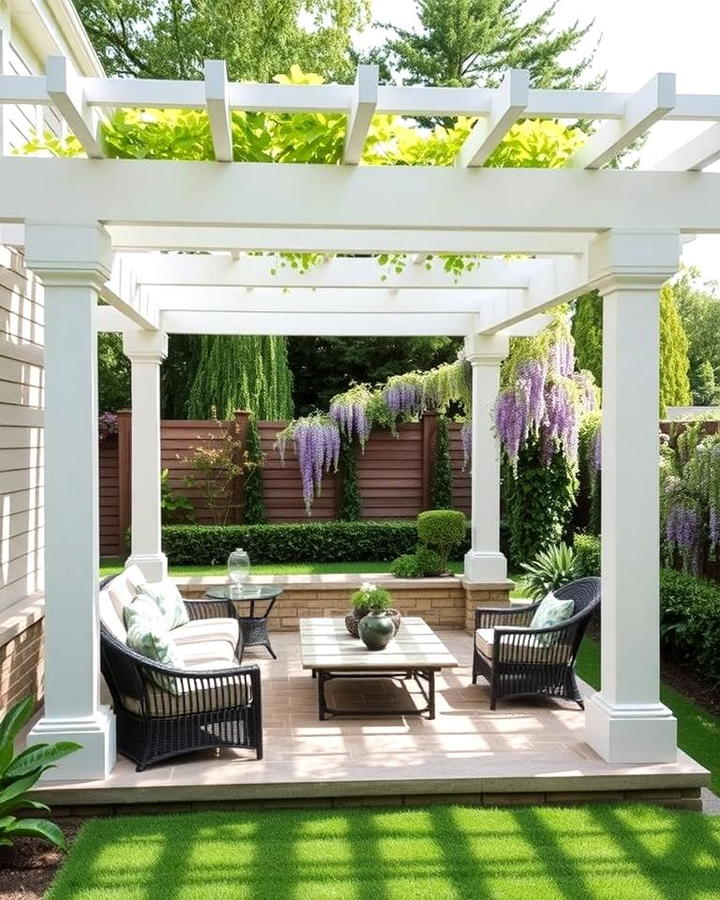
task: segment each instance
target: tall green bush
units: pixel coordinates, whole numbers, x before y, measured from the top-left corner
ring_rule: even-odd
[[[249,420],[246,441],[246,452],[249,460],[253,465],[246,470],[244,485],[244,520],[246,524],[263,524],[266,520],[266,515],[264,503],[264,493],[263,471],[262,467],[263,457],[256,417],[251,415]]]
[[[692,398],[688,373],[690,365],[688,356],[689,342],[680,315],[672,286],[667,284],[661,289],[660,300],[660,416],[663,417],[667,406],[684,406],[692,403]]]
[[[575,352],[578,369],[591,371],[597,384],[602,386],[602,360],[603,306],[602,299],[597,291],[592,291],[578,298],[575,302],[572,323],[572,335],[575,341]]]
[[[339,467],[341,496],[338,511],[338,519],[345,521],[356,521],[360,519],[362,506],[359,490],[356,447],[351,440],[344,436],[341,440]]]
[[[509,554],[515,565],[530,561],[540,552],[547,549],[561,540],[569,522],[574,501],[577,482],[575,475],[562,453],[555,454],[547,465],[542,461],[539,441],[532,436],[519,452],[517,472],[514,476],[509,464],[504,462],[501,491],[509,535]]]
[[[448,426],[446,417],[440,414],[437,418],[437,430],[436,451],[432,469],[431,492],[431,501],[433,509],[451,509],[453,505],[452,480],[452,473],[449,447]]]

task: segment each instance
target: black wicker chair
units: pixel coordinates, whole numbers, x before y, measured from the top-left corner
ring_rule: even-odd
[[[557,597],[563,599],[573,598],[575,605],[572,617],[559,625],[543,629],[529,629],[529,624],[540,602],[519,608],[477,608],[475,614],[475,629],[492,629],[491,645],[474,638],[472,682],[476,683],[480,674],[489,681],[491,688],[490,708],[495,710],[498,699],[514,695],[542,694],[572,700],[585,707],[575,679],[575,662],[581,642],[592,616],[600,607],[601,593],[600,578],[582,578],[555,591]],[[548,636],[546,646],[537,645],[538,635]],[[478,647],[479,642],[489,651],[483,654]]]
[[[238,747],[254,749],[258,760],[263,756],[261,673],[256,665],[199,671],[177,670],[148,659],[132,650],[101,624],[101,670],[111,694],[116,718],[117,750],[136,763],[137,771],[142,771],[150,764],[199,749]],[[211,610],[206,602],[196,604],[186,601],[191,618],[210,617]],[[227,615],[227,604],[219,604],[215,615]],[[111,579],[103,579],[102,587]]]

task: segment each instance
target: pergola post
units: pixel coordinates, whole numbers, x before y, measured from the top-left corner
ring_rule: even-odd
[[[167,576],[167,559],[161,548],[161,467],[160,398],[160,367],[167,354],[167,336],[164,332],[135,330],[123,333],[123,351],[131,362],[131,386],[132,402],[131,435],[131,554],[126,564],[139,566],[148,582],[159,582]]]
[[[471,584],[491,584],[505,582],[507,575],[506,557],[500,552],[500,449],[494,426],[494,411],[500,385],[500,365],[508,354],[509,338],[499,335],[486,336],[471,334],[465,339],[465,358],[470,362],[472,369],[471,530],[471,548],[465,556],[464,571],[466,581]]]
[[[44,424],[45,456],[45,566],[46,598],[44,628],[45,703],[43,716],[30,732],[28,743],[75,741],[83,747],[46,775],[46,779],[101,779],[107,777],[115,761],[115,721],[112,712],[99,702],[98,537],[98,434],[96,312],[99,291],[110,274],[111,252],[109,236],[100,224],[26,224],[26,265],[43,280],[45,313],[45,370],[46,398]]]
[[[672,232],[649,234],[607,232],[594,243],[590,261],[604,305],[603,346],[602,503],[602,658],[601,691],[590,698],[586,714],[587,741],[606,761],[621,763],[650,763],[676,760],[676,721],[670,710],[659,701],[659,446],[658,423],[659,395],[659,288],[676,271],[679,259],[679,235]]]

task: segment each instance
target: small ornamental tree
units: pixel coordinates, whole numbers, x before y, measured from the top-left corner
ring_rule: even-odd
[[[437,423],[437,438],[435,458],[433,463],[431,489],[431,496],[433,509],[451,509],[453,504],[452,485],[452,474],[449,444],[447,419],[443,416],[438,416]]]
[[[466,527],[466,518],[462,512],[455,510],[431,510],[420,513],[417,518],[418,537],[425,544],[434,549],[440,554],[443,571],[447,570],[447,564],[448,558],[454,547],[460,544],[465,537]]]
[[[686,406],[692,402],[689,377],[688,339],[679,314],[677,304],[672,286],[667,284],[662,287],[660,295],[660,416],[663,417],[667,406]]]

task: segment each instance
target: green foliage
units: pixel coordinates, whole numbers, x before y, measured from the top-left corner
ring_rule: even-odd
[[[285,338],[270,336],[203,335],[201,341],[200,358],[188,401],[188,418],[203,419],[213,416],[229,420],[237,409],[248,409],[259,419],[282,420],[292,416],[291,383],[292,377],[288,367]]]
[[[429,510],[419,514],[417,518],[417,530],[418,536],[423,543],[437,550],[441,557],[444,571],[450,554],[463,540],[466,533],[467,523],[465,516],[462,512],[455,510]]]
[[[245,448],[248,460],[252,464],[245,470],[244,485],[244,524],[263,524],[266,520],[266,515],[263,496],[264,486],[262,467],[264,460],[257,423],[256,417],[251,415],[249,419]]]
[[[691,369],[690,375],[693,404],[701,406],[709,406],[717,404],[719,397],[718,385],[716,384],[715,373],[712,365],[709,360],[703,360],[694,373]]]
[[[420,27],[411,31],[391,25],[383,26],[391,33],[384,46],[373,55],[395,76],[411,84],[458,86],[494,85],[505,70],[515,68],[529,69],[533,87],[578,88],[579,81],[591,65],[592,55],[569,62],[567,56],[578,51],[592,24],[582,26],[577,23],[557,31],[552,20],[556,4],[551,2],[535,18],[529,18],[524,10],[525,0],[415,0]]]
[[[573,539],[573,549],[575,554],[576,568],[578,577],[599,577],[601,573],[601,549],[600,538],[595,535],[576,533]]]
[[[368,0],[213,0],[209,2],[179,2],[175,0],[75,0],[75,5],[106,72],[110,75],[171,79],[202,78],[204,59],[225,59],[231,80],[255,79],[266,81],[286,65],[288,59],[296,59],[304,68],[346,78],[351,72],[351,34],[365,25],[370,17]]]
[[[522,567],[526,573],[523,577],[525,592],[529,598],[534,601],[541,600],[549,593],[575,580],[578,576],[579,569],[573,548],[564,543],[560,543],[538,553],[531,563],[523,563]]]
[[[276,525],[210,526],[186,525],[164,526],[163,531],[163,548],[171,565],[224,565],[229,552],[241,545],[248,553],[253,563],[342,562],[369,560],[389,562],[401,554],[413,554],[418,541],[417,527],[413,521],[347,522],[334,521]],[[453,557],[458,559],[469,549],[469,528],[466,529]]]
[[[424,577],[438,576],[443,574],[447,565],[441,554],[432,548],[423,544],[419,544],[416,549],[414,558],[421,575]]]
[[[688,375],[689,365],[688,350],[690,345],[680,317],[672,286],[666,284],[662,289],[660,295],[660,416],[664,417],[666,406],[688,406],[692,401]]]
[[[531,438],[525,447],[520,450],[516,476],[508,463],[503,463],[503,477],[501,489],[509,536],[508,541],[510,558],[518,565],[532,559],[541,551],[557,543],[563,538],[575,500],[578,479],[562,453],[553,456],[548,466],[541,461],[541,449],[537,439]]]
[[[78,743],[66,742],[33,744],[15,756],[14,751],[14,741],[33,713],[34,700],[30,697],[12,706],[0,722],[0,846],[10,845],[16,837],[32,837],[47,841],[61,849],[66,850],[64,835],[57,825],[43,819],[29,818],[19,818],[13,814],[22,809],[50,810],[45,804],[30,799],[29,793],[45,771],[55,767],[59,760],[82,747]]]
[[[359,612],[368,613],[372,611],[384,611],[392,608],[393,601],[390,592],[384,588],[372,583],[365,583],[356,591],[351,595],[351,601],[353,608]]]
[[[661,638],[664,645],[677,659],[688,662],[698,674],[705,676],[715,685],[720,684],[720,588],[716,584],[690,574],[670,569],[662,569],[660,580]]]
[[[673,283],[673,292],[677,301],[679,311],[689,342],[690,375],[693,392],[701,390],[701,386],[698,382],[702,363],[709,362],[712,367],[716,385],[720,376],[720,342],[717,337],[720,332],[720,299],[717,295],[717,283],[702,284],[698,270],[690,268],[684,270],[680,278]],[[695,402],[700,404],[700,397],[696,396]],[[716,402],[714,397],[710,402]]]
[[[341,497],[338,512],[338,519],[345,521],[358,521],[361,515],[362,505],[359,489],[356,448],[345,436],[341,440],[339,464]]]
[[[169,471],[166,467],[161,473],[161,500],[162,520],[163,524],[179,524],[185,522],[193,522],[195,518],[194,507],[190,499],[185,495],[177,492],[169,486]]]
[[[194,381],[200,359],[201,335],[169,334],[168,339],[168,354],[161,368],[161,414],[163,419],[186,419],[188,415],[189,394]]]
[[[124,355],[123,348],[122,335],[115,333],[100,332],[97,339],[98,383],[98,408],[101,413],[107,411],[114,412],[131,407],[130,371],[130,360]]]
[[[598,386],[602,386],[602,344],[603,322],[603,306],[602,299],[597,291],[593,291],[576,299],[572,324],[572,335],[575,341],[575,351],[577,367],[582,370],[587,370],[592,373]]]
[[[393,576],[399,578],[414,578],[423,577],[424,573],[415,554],[403,554],[393,560],[390,566],[390,571]]]
[[[441,415],[437,419],[437,438],[436,449],[431,478],[431,502],[434,509],[451,509],[453,505],[452,486],[452,473],[449,446],[447,418]]]

